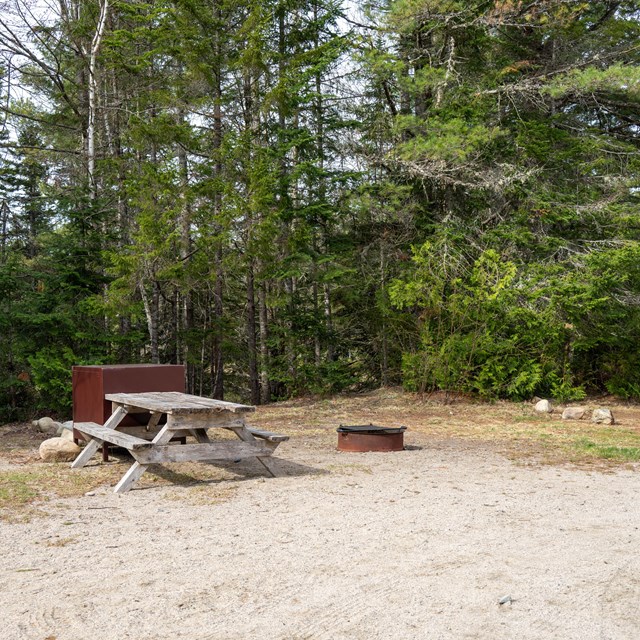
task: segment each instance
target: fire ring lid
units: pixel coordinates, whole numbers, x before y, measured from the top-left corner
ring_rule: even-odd
[[[406,430],[407,426],[395,427],[387,427],[370,424],[368,425],[341,425],[337,430],[338,433],[358,433],[381,434],[395,434],[402,433]]]

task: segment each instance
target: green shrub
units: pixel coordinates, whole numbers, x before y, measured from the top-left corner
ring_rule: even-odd
[[[56,412],[68,413],[72,405],[72,366],[77,363],[78,359],[69,347],[46,347],[29,358],[34,385],[39,396],[38,409],[50,409]]]
[[[588,354],[599,344],[593,336],[595,330],[587,325],[606,307],[601,292],[584,287],[575,276],[556,277],[555,271],[532,272],[502,258],[495,250],[485,250],[470,266],[448,246],[450,269],[442,269],[441,247],[434,243],[427,243],[414,251],[413,268],[405,279],[395,281],[390,289],[393,304],[401,308],[413,308],[420,319],[421,345],[419,349],[403,356],[404,386],[410,390],[440,389],[449,391],[474,392],[488,398],[526,399],[535,395],[549,395],[561,401],[576,400],[585,397],[586,370],[577,375],[574,369],[575,363],[588,361]],[[602,336],[608,335],[601,325]]]

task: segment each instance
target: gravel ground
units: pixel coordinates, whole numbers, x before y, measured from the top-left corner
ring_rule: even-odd
[[[225,478],[198,483],[148,484],[119,497],[106,486],[83,498],[53,500],[46,504],[47,516],[24,523],[0,525],[0,584],[3,640],[215,639],[360,640],[473,638],[492,639],[637,639],[640,635],[640,516],[637,472],[622,470],[611,473],[547,466],[514,464],[490,446],[458,441],[437,441],[408,432],[409,449],[402,452],[354,454],[310,448],[294,438],[278,449],[279,478],[265,478],[251,461],[228,467]]]

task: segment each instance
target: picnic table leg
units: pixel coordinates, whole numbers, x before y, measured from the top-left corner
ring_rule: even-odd
[[[162,412],[152,412],[148,423],[145,428],[147,432],[155,428],[159,421],[162,416]],[[109,443],[105,442],[102,445],[102,458],[103,462],[108,462],[109,458],[108,456],[109,448]]]
[[[255,442],[256,438],[243,426],[241,427],[229,427],[242,441],[249,442]],[[256,456],[256,458],[262,465],[264,467],[271,477],[276,477],[275,472],[275,466],[271,460],[267,457]]]
[[[118,494],[127,492],[142,476],[150,465],[141,463],[136,460],[133,464],[120,480],[114,489],[114,493]],[[173,436],[173,430],[170,430],[166,424],[152,441],[152,445],[161,445],[168,444]],[[135,456],[135,452],[131,453]]]
[[[71,465],[71,468],[81,468],[86,465],[93,456],[98,450],[103,442],[93,437],[86,445],[82,451],[74,461]]]
[[[114,488],[114,493],[118,494],[123,493],[129,490],[135,482],[137,482],[145,472],[148,466],[141,464],[136,460]]]
[[[155,428],[158,424],[162,416],[162,412],[152,412],[148,423],[145,428],[147,432]]]
[[[208,436],[206,429],[190,429],[190,431],[199,443],[210,443],[211,441]]]
[[[87,464],[103,443],[104,442],[96,438],[92,438],[87,444],[83,450],[74,461],[71,466],[71,468],[81,468]],[[104,427],[115,429],[120,423],[127,413],[125,408],[120,406],[116,409],[105,423]]]

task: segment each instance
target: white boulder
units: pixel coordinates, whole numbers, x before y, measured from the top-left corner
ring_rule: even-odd
[[[594,410],[592,414],[591,421],[595,423],[601,424],[605,424],[610,425],[615,423],[614,417],[610,409],[606,408],[600,408]]]
[[[39,448],[39,453],[42,460],[48,462],[66,462],[74,460],[81,450],[76,444],[60,437],[53,437],[42,442]]]
[[[536,412],[545,413],[553,413],[553,408],[552,403],[546,399],[542,399],[535,404],[534,409]]]

